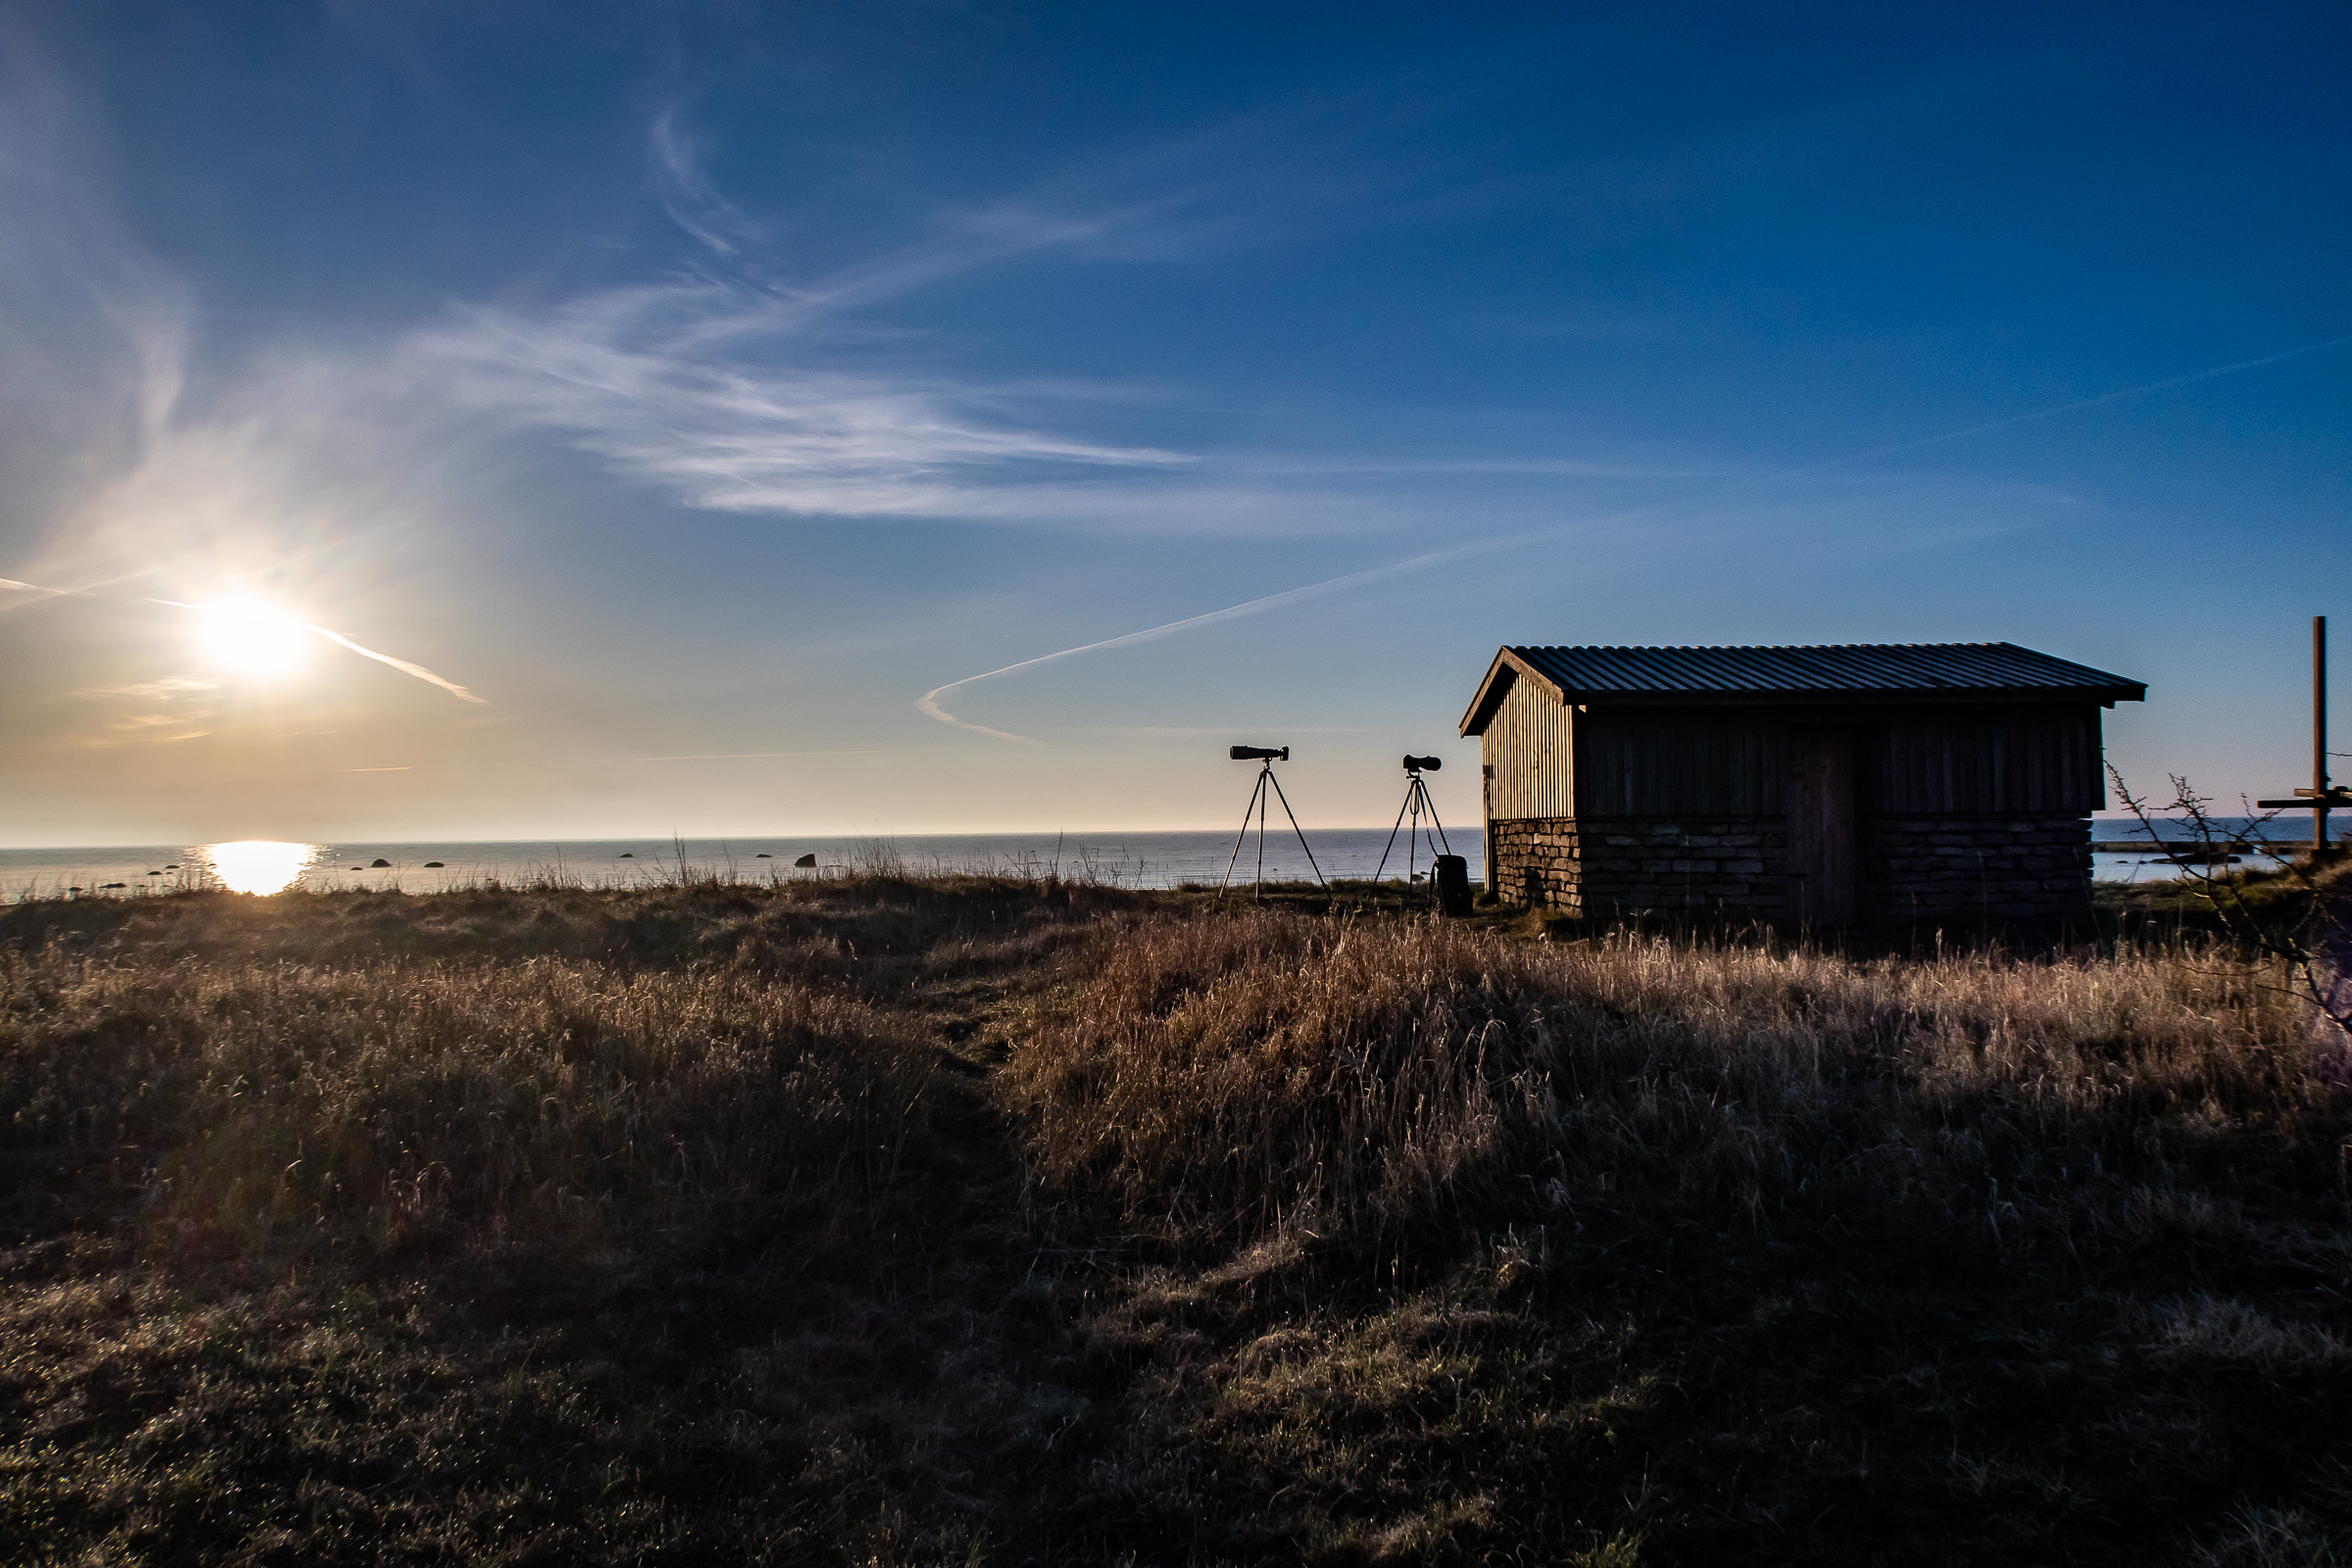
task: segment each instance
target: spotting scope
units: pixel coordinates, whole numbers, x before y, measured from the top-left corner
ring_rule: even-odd
[[[1442,760],[1436,756],[1424,757],[1415,757],[1408,754],[1402,760],[1402,767],[1409,772],[1424,770],[1440,770],[1442,766]]]
[[[1289,750],[1287,746],[1278,749],[1241,745],[1232,745],[1229,755],[1232,760],[1289,760]]]

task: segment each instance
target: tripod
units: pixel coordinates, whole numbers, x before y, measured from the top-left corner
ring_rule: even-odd
[[[1408,849],[1408,885],[1414,878],[1416,839],[1428,840],[1429,830],[1422,826],[1424,813],[1437,835],[1430,844],[1434,871],[1441,845],[1448,856],[1450,848],[1422,776],[1421,767],[1438,765],[1436,758],[1422,759],[1406,757],[1404,765],[1408,775],[1408,787],[1405,799],[1374,878],[1376,883],[1393,849],[1397,831],[1403,827],[1407,813],[1411,813],[1412,827],[1406,834]]]
[[[1225,888],[1238,861],[1239,851],[1249,835],[1251,813],[1257,817],[1257,858],[1253,899],[1262,893],[1263,867],[1263,846],[1268,791],[1284,806],[1286,813],[1319,882],[1328,887],[1272,769],[1274,760],[1288,760],[1288,747],[1278,750],[1237,746],[1230,749],[1233,760],[1261,760],[1261,765],[1225,876],[1220,882],[1220,892]]]

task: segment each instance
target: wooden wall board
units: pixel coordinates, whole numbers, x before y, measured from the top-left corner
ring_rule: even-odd
[[[1486,775],[1488,820],[1567,816],[1574,813],[1576,769],[1572,712],[1555,695],[1533,680],[1514,679],[1504,693],[1481,739]]]
[[[2071,812],[2088,815],[2105,801],[2098,707],[2083,704],[1921,711],[1893,715],[1881,725],[1865,757],[1865,809],[1894,813],[1984,812]]]
[[[1561,816],[1781,815],[1787,810],[1791,733],[1827,721],[1854,735],[1859,768],[1856,806],[1864,814],[2092,812],[2103,804],[2099,710],[2095,705],[1990,705],[1777,711],[1726,706],[1705,709],[1592,706],[1581,714],[1531,680],[1518,680],[1505,692],[1482,740],[1490,777],[1487,802],[1489,820]]]

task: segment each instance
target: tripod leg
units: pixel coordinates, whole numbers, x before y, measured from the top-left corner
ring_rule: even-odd
[[[1269,765],[1264,771],[1258,786],[1258,815],[1257,859],[1252,901],[1262,899],[1263,861],[1263,846],[1266,808],[1265,790],[1265,780],[1272,777]]]
[[[1444,829],[1434,806],[1434,800],[1430,799],[1424,786],[1423,799],[1427,806],[1431,822],[1436,825],[1439,841],[1445,848],[1446,853],[1450,855],[1450,845],[1446,843]]]
[[[1393,846],[1396,834],[1404,819],[1405,808],[1410,805],[1412,798],[1409,787],[1405,806],[1401,806],[1396,825],[1393,825],[1392,833],[1375,873],[1374,881],[1377,883]]]
[[[1220,882],[1220,892],[1227,886],[1233,869],[1238,862],[1238,853],[1248,836],[1251,814],[1258,808],[1260,795],[1263,786],[1262,781],[1254,788],[1245,810],[1245,815],[1229,863],[1227,872]]]
[[[1412,822],[1407,834],[1408,854],[1408,888],[1415,878],[1417,861],[1415,855],[1417,840],[1422,836],[1421,825],[1421,814],[1417,790],[1418,782],[1417,776],[1414,782],[1416,788],[1408,791],[1408,805],[1411,808]]]
[[[1269,768],[1268,777],[1273,782],[1276,795],[1280,798],[1296,834],[1313,868],[1320,884],[1328,889],[1328,882],[1323,876],[1302,832],[1296,820],[1295,814],[1288,806],[1287,795],[1283,795],[1278,780],[1273,780]],[[1263,819],[1261,807],[1261,825]]]

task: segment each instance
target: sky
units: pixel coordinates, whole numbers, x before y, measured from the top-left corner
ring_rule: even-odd
[[[2149,683],[2107,717],[2108,757],[2142,790],[2179,773],[2225,803],[2309,781],[2309,616],[2329,613],[2351,647],[2352,13],[2332,5],[1290,7],[899,3],[0,4],[0,845],[1227,828],[1251,785],[1232,741],[1293,746],[1284,784],[1308,825],[1385,825],[1403,796],[1400,753],[1439,754],[1436,801],[1449,822],[1477,820],[1477,747],[1455,728],[1497,645],[2014,641]]]

